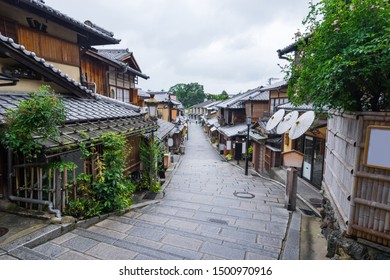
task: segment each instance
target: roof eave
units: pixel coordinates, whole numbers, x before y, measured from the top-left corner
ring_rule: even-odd
[[[88,98],[94,98],[94,95],[90,93],[88,94],[86,90],[82,89],[79,84],[74,80],[64,75],[64,78],[58,71],[54,73],[54,66],[45,62],[43,64],[37,61],[38,57],[34,56],[28,56],[20,49],[16,49],[9,45],[11,42],[0,44],[0,52],[6,53],[9,57],[22,64],[41,74],[50,80],[59,85],[65,89],[79,97]]]
[[[58,11],[45,4],[36,1],[26,0],[9,0],[12,4],[16,5],[20,8],[27,11],[49,19],[58,24],[82,34],[85,39],[85,42],[91,45],[100,45],[119,44],[121,40],[102,33],[97,30]]]

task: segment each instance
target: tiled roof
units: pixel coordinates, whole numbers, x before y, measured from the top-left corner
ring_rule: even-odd
[[[165,92],[161,91],[162,92],[146,92],[149,94],[154,94],[154,98],[160,103],[171,103],[177,107],[175,108],[179,108],[179,109],[183,108],[183,106],[181,102],[173,98],[169,99],[169,92]],[[174,95],[173,97],[175,97]]]
[[[150,77],[135,69],[131,67],[126,63],[122,62],[119,57],[121,57],[120,56],[116,54],[111,50],[112,51],[100,50],[96,51],[98,52],[93,52],[94,54],[104,58],[114,63],[119,67],[124,69],[129,72],[141,77],[145,79],[149,79]]]
[[[206,109],[209,110],[213,110],[217,109],[217,105],[221,103],[222,102],[224,101],[215,101],[205,106]]]
[[[287,88],[287,82],[285,80],[281,80],[283,81],[276,82],[270,85],[268,85],[266,86],[261,88],[261,91],[273,90],[281,88]]]
[[[214,124],[218,123],[218,118],[210,118],[212,119],[208,119],[206,122],[206,125],[209,126],[216,125]]]
[[[165,121],[161,119],[158,119],[157,122],[158,126],[157,133],[157,138],[161,140],[168,136],[171,131],[175,129],[175,125],[173,123]]]
[[[116,104],[110,101],[112,100],[100,99],[99,100],[93,99],[83,99],[65,96],[62,98],[66,109],[67,116],[65,121],[68,123],[101,120],[117,118],[132,117],[142,115],[129,107],[125,107],[126,105]],[[27,100],[29,98],[27,94],[15,93],[0,93],[0,124],[4,123],[4,115],[7,108],[15,109],[21,101]]]
[[[150,98],[150,94],[149,93],[139,89],[138,92],[138,96],[141,97],[146,98]]]
[[[218,131],[228,137],[232,137],[238,135],[244,135],[246,134],[242,132],[245,132],[247,129],[247,125],[245,124],[236,124],[238,125],[228,126],[222,126],[218,128]]]
[[[154,98],[159,102],[168,102],[169,100],[169,92],[147,92],[150,94],[154,94]]]
[[[215,106],[222,108],[227,108],[234,109],[245,108],[245,98],[258,91],[259,91],[259,88],[255,88],[257,89],[248,90],[247,92],[238,94],[227,100],[223,101],[217,105]]]
[[[92,139],[96,139],[106,133],[121,133],[127,136],[137,135],[143,133],[156,129],[155,123],[145,120],[143,116],[131,116],[118,119],[95,120],[93,121],[72,123],[59,127],[60,133],[59,137],[51,138],[46,140],[40,139],[41,146],[44,146],[46,156],[51,156],[49,155],[55,152],[56,153],[78,147],[79,143],[85,141],[89,141]]]
[[[0,46],[3,46],[8,49],[8,50],[20,55],[23,60],[34,63],[38,67],[44,72],[46,71],[51,75],[55,77],[64,83],[70,86],[79,92],[79,95],[83,94],[86,96],[93,97],[94,95],[91,90],[84,86],[79,82],[75,81],[74,79],[69,77],[68,74],[64,73],[59,69],[53,66],[53,64],[47,63],[44,59],[39,57],[33,52],[25,49],[23,45],[16,44],[12,38],[7,37],[0,34]]]
[[[104,56],[109,57],[112,59],[121,61],[126,58],[132,55],[132,51],[131,53],[128,49],[98,49],[99,54],[106,55]]]
[[[58,137],[44,141],[41,138],[41,143],[45,148],[47,154],[54,150],[58,152],[77,146],[80,141],[87,141],[98,138],[103,134],[109,132],[123,133],[129,136],[146,132],[156,129],[156,123],[145,120],[143,115],[126,106],[103,99],[94,100],[92,99],[83,99],[72,97],[68,97],[64,96],[62,99],[66,109],[66,122],[63,126],[59,127],[61,133]],[[15,109],[21,101],[27,100],[29,98],[27,94],[13,93],[0,93],[0,124],[4,124],[4,115],[7,108],[11,109]]]
[[[86,33],[91,36],[87,36],[90,40],[93,36],[93,45],[114,44],[118,44],[121,40],[113,38],[113,33],[106,30],[98,26],[87,21],[86,23],[81,22],[51,7],[45,4],[44,1],[30,0],[20,0],[16,1],[12,1],[14,6],[17,6],[30,12],[40,15],[44,13],[46,17],[50,19],[50,20],[59,24],[65,25],[64,23],[72,25],[75,28],[79,30],[79,33]]]
[[[193,105],[192,108],[202,108],[212,103],[214,103],[214,100],[206,100],[206,101]]]
[[[250,101],[268,101],[270,96],[268,89],[267,91],[263,91],[260,89],[258,89],[258,90],[244,98],[243,100]]]

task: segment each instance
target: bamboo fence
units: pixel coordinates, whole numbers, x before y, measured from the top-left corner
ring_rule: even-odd
[[[352,237],[365,239],[384,246],[390,247],[390,170],[381,168],[369,167],[363,164],[363,160],[366,144],[366,135],[368,126],[390,126],[390,113],[382,113],[368,112],[370,113],[348,114],[337,114],[336,112],[328,122],[328,127],[325,162],[324,183],[325,190],[329,195],[333,204],[336,206],[338,214],[345,226],[347,234]],[[380,147],[383,149],[389,149],[390,147]]]

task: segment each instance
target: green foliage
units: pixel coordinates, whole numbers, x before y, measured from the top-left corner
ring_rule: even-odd
[[[49,86],[42,86],[35,92],[29,94],[29,99],[21,102],[17,108],[8,110],[5,115],[5,130],[1,138],[2,143],[8,148],[17,153],[22,153],[29,162],[40,153],[42,148],[36,138],[42,138],[43,141],[51,137],[59,135],[58,126],[64,123],[66,118],[65,107],[59,96],[52,91]]]
[[[206,94],[206,98],[210,100],[222,101],[225,100],[229,99],[229,95],[228,94],[224,89],[221,94],[215,95],[217,94]]]
[[[82,219],[91,217],[99,215],[102,213],[102,206],[100,202],[96,198],[93,188],[91,184],[92,176],[81,173],[77,178],[77,195],[76,199],[69,201],[67,209],[64,214],[73,216]],[[69,196],[73,196],[73,192],[74,191],[70,190]]]
[[[123,210],[131,205],[131,197],[136,187],[124,176],[127,155],[126,148],[126,140],[124,136],[113,133],[108,133],[101,136],[100,140],[103,146],[103,159],[98,165],[99,172],[94,183],[94,190],[98,201],[101,201],[103,207],[103,211]]]
[[[141,142],[140,151],[141,162],[143,162],[144,168],[142,176],[142,180],[140,183],[140,188],[144,188],[148,189],[153,192],[158,192],[161,188],[157,180],[156,175],[159,170],[158,163],[162,161],[165,150],[164,145],[159,141],[154,138],[152,142],[151,138],[148,143],[145,141]],[[152,179],[150,177],[152,173]]]
[[[304,22],[306,30],[298,44],[298,53],[302,56],[297,60],[292,60],[285,70],[289,83],[289,96],[291,101],[296,104],[312,102],[316,107],[329,106],[329,108],[342,109],[353,111],[366,111],[371,110],[376,111],[390,109],[390,76],[390,7],[388,1],[368,0],[363,1],[359,0],[323,0],[316,4],[310,4],[311,10]]]
[[[201,85],[197,83],[192,83],[188,84],[178,84],[170,88],[169,92],[170,92],[176,95],[177,99],[181,102],[182,102],[183,106],[187,108],[200,103],[204,101],[205,97],[204,89],[203,85]]]
[[[77,179],[77,198],[69,202],[67,214],[82,218],[95,216],[100,214],[118,210],[123,210],[129,207],[132,202],[132,197],[135,190],[135,187],[125,175],[125,171],[127,155],[127,151],[126,138],[122,135],[112,133],[108,133],[101,136],[97,141],[103,145],[103,154],[99,155],[96,150],[95,146],[92,142],[88,145],[82,143],[81,148],[83,155],[83,159],[87,160],[91,158],[95,160],[95,179],[89,174],[80,174]]]

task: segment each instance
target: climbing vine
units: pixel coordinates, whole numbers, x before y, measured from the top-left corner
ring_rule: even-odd
[[[37,157],[42,150],[42,146],[37,139],[44,141],[49,138],[57,136],[59,133],[58,126],[64,123],[66,118],[65,107],[59,96],[52,91],[50,87],[43,85],[36,92],[30,93],[28,99],[21,102],[16,109],[8,109],[4,117],[6,122],[4,132],[2,133],[1,142],[8,148],[17,153],[21,153],[29,162]]]
[[[156,175],[160,169],[158,163],[163,160],[163,156],[165,149],[164,145],[159,141],[155,139],[150,139],[148,143],[144,141],[141,143],[140,150],[141,161],[144,166],[142,177],[140,184],[140,188],[145,188],[153,192],[158,192],[161,188]]]
[[[78,176],[77,183],[77,197],[69,202],[69,207],[68,214],[81,218],[89,217],[91,216],[118,210],[123,210],[129,207],[132,202],[132,197],[135,190],[135,187],[125,175],[125,169],[128,152],[126,140],[124,135],[113,133],[106,133],[96,140],[95,143],[89,143],[87,146],[83,141],[80,145],[83,160],[92,160],[95,162],[93,172],[94,176],[82,173]],[[103,150],[102,154],[98,154],[97,143],[102,146]]]
[[[101,164],[98,164],[98,171],[96,179],[94,183],[94,190],[98,200],[102,202],[103,208],[104,211],[123,210],[131,205],[131,198],[134,191],[135,187],[125,175],[125,169],[127,156],[126,141],[125,136],[113,133],[108,133],[101,136],[100,140],[103,146],[103,152]]]

